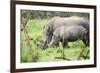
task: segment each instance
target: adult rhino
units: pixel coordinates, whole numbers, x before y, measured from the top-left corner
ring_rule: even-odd
[[[48,24],[44,27],[43,34],[43,49],[47,48],[47,46],[50,42],[52,38],[53,32],[59,27],[63,25],[65,25],[65,27],[67,27],[71,25],[76,25],[84,27],[88,32],[88,37],[89,35],[89,20],[86,18],[77,16],[65,17],[67,18],[63,17],[55,16],[57,17],[53,17],[53,18],[49,20]]]

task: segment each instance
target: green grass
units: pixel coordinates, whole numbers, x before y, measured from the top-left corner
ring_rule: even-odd
[[[32,38],[30,39],[27,38],[27,33],[26,35],[25,31],[21,31],[21,44],[20,42],[21,48],[21,62],[26,62],[24,63],[31,62],[37,62],[50,61],[54,61],[67,60],[65,61],[73,60],[77,60],[78,56],[79,58],[80,52],[81,52],[84,47],[85,49],[83,53],[85,56],[86,54],[89,49],[89,47],[85,47],[84,43],[80,40],[73,42],[68,42],[68,46],[70,47],[66,48],[63,48],[61,44],[61,42],[59,46],[59,47],[52,48],[48,48],[44,50],[42,50],[41,45],[43,43],[39,42],[42,40],[42,36],[43,26],[47,24],[48,22],[48,20],[34,19],[36,20],[29,20],[25,28],[26,28],[26,29],[28,33],[29,38]],[[85,60],[84,58],[80,58],[81,60]],[[89,53],[88,56],[86,59],[89,59]],[[34,42],[35,41],[37,42]]]

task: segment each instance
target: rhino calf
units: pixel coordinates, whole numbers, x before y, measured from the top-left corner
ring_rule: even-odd
[[[66,27],[64,25],[62,26],[57,28],[53,33],[53,35],[51,41],[48,45],[48,47],[53,47],[53,45],[54,45],[61,41],[63,44],[63,48],[66,48],[68,45],[68,41],[75,41],[79,39],[83,41],[87,47],[89,44],[89,39],[88,32],[84,27],[76,25],[77,26],[73,26],[75,25]]]

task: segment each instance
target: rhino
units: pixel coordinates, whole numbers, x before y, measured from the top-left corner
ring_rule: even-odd
[[[43,49],[47,48],[47,46],[50,42],[52,38],[53,32],[59,27],[63,25],[66,27],[74,25],[82,26],[83,27],[87,30],[88,34],[89,37],[89,20],[84,17],[75,16],[67,17],[62,17],[57,16],[53,17],[53,18],[49,20],[48,24],[44,27],[43,32]],[[57,44],[56,43],[56,45],[57,45]]]
[[[76,25],[72,25],[67,27],[64,25],[63,25],[59,27],[53,32],[53,34],[52,38],[49,44],[48,43],[48,47],[54,47],[52,46],[60,42],[61,40],[63,47],[63,48],[67,48],[68,46],[68,42],[70,41],[71,42],[79,40],[82,40],[85,45],[88,46],[89,46],[89,43],[88,32],[84,27]]]

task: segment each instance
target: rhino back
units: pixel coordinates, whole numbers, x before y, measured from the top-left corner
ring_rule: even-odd
[[[68,25],[66,26],[71,25],[78,25],[82,26],[88,30],[89,30],[89,20],[84,18],[85,17],[72,16],[73,17],[64,18],[64,25]]]

